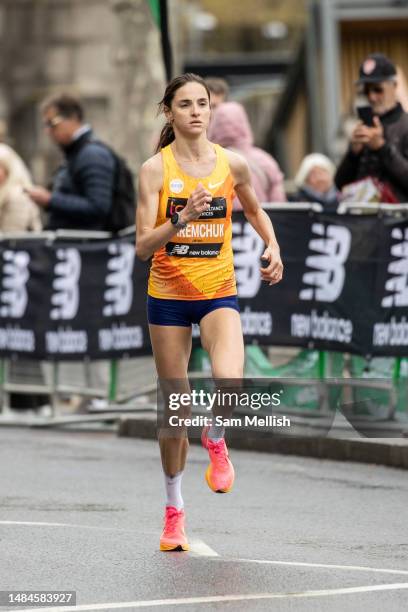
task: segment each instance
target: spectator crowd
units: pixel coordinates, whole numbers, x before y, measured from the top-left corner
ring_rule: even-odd
[[[276,160],[270,155],[254,145],[253,135],[245,109],[241,104],[228,100],[228,85],[220,79],[208,79],[213,115],[209,131],[210,140],[242,154],[249,164],[254,188],[260,201],[274,203],[285,201],[319,203],[325,212],[335,212],[340,202],[394,203],[408,203],[408,115],[400,102],[407,103],[407,93],[404,89],[404,80],[400,70],[382,53],[372,53],[361,64],[356,84],[356,96],[365,97],[365,106],[356,108],[359,119],[355,124],[346,153],[337,167],[328,157],[319,152],[309,154],[303,159],[293,180],[294,188],[285,195],[283,175]],[[240,207],[236,201],[236,210]]]
[[[229,99],[229,87],[223,79],[206,79],[211,96],[212,117],[208,132],[209,140],[240,154],[246,159],[251,173],[253,187],[260,203],[308,202],[320,204],[325,212],[335,213],[340,202],[369,202],[408,203],[408,115],[401,103],[408,99],[401,87],[401,76],[392,61],[382,53],[372,53],[361,64],[355,92],[365,97],[365,106],[357,108],[358,119],[351,134],[347,150],[338,165],[321,152],[310,153],[302,161],[292,181],[294,188],[286,191],[283,172],[272,155],[255,145],[253,132],[244,105]],[[89,230],[109,230],[109,220],[115,201],[115,191],[118,178],[118,158],[110,148],[96,139],[89,124],[85,122],[83,104],[75,96],[64,93],[47,99],[41,106],[43,126],[51,140],[62,151],[63,163],[54,175],[51,189],[34,184],[29,171],[18,154],[8,144],[0,143],[0,231],[4,233],[64,229]],[[92,374],[98,385],[105,386],[107,381],[106,365],[93,369]],[[240,202],[235,198],[234,209],[240,210]]]
[[[229,88],[227,82],[219,78],[208,78],[207,82],[211,95],[212,118],[208,133],[209,140],[239,153],[248,161],[254,189],[259,200],[265,203],[300,202],[315,202],[321,204],[326,212],[334,212],[341,201],[408,202],[408,115],[399,100],[406,101],[407,93],[401,88],[402,76],[391,60],[381,53],[372,53],[361,63],[355,91],[365,97],[366,107],[357,109],[359,117],[352,132],[346,153],[336,168],[332,160],[320,152],[311,153],[303,159],[292,181],[293,188],[286,193],[284,177],[278,163],[270,154],[254,144],[254,135],[244,106],[236,101],[229,100]],[[1,232],[40,230],[43,224],[46,229],[102,230],[107,229],[107,222],[113,202],[116,166],[115,155],[110,148],[96,139],[89,124],[85,122],[83,104],[74,96],[65,93],[46,99],[41,108],[43,125],[52,142],[60,148],[64,161],[54,176],[51,190],[35,185],[25,164],[16,152],[5,143],[0,143],[0,228]],[[237,199],[233,206],[239,211],[240,205]]]

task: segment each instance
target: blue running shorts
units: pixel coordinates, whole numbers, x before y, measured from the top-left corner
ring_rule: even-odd
[[[236,295],[212,299],[194,300],[178,300],[157,298],[147,295],[147,307],[148,323],[157,325],[190,327],[194,323],[199,324],[202,318],[210,312],[219,308],[231,308],[239,312],[238,300]]]

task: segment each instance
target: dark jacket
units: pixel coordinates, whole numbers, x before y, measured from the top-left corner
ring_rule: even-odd
[[[335,187],[332,187],[327,193],[319,193],[306,186],[302,186],[296,193],[288,195],[288,201],[293,202],[299,202],[303,203],[308,202],[322,204],[324,212],[330,213],[336,212],[339,204],[339,193]]]
[[[48,210],[49,214],[47,228],[52,230],[61,229],[103,230],[112,204],[115,166],[115,161],[111,153],[103,145],[91,141],[93,131],[89,130],[68,146],[63,148],[66,162],[57,172],[54,178],[52,194]]]
[[[408,202],[408,114],[404,112],[399,102],[395,107],[380,117],[384,130],[385,145],[375,152],[365,146],[360,154],[355,154],[349,149],[339,166],[335,178],[335,183],[339,189],[350,183],[368,176],[372,176],[390,185],[395,195],[400,202]]]

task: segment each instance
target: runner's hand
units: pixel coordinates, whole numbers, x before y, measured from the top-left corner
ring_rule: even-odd
[[[196,188],[193,192],[188,199],[187,204],[180,214],[180,218],[182,222],[187,222],[192,221],[198,219],[201,214],[205,211],[209,209],[212,198],[211,193],[207,190],[204,187],[200,182]]]
[[[280,255],[279,248],[267,247],[263,254],[261,258],[270,263],[265,267],[261,267],[260,270],[262,280],[267,282],[271,285],[278,283],[282,279],[283,271],[283,266]]]

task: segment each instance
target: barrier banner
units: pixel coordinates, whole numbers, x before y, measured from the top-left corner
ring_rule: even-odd
[[[147,266],[135,261],[133,237],[113,240],[74,241],[49,241],[29,238],[11,242],[4,240],[0,243],[1,278],[0,299],[0,354],[62,360],[89,358],[99,359],[138,354],[149,349],[145,305]]]
[[[352,215],[320,214],[309,211],[292,213],[268,211],[273,222],[280,246],[285,269],[282,282],[272,287],[260,281],[257,269],[263,249],[263,243],[241,213],[234,222],[234,250],[243,326],[247,341],[255,340],[262,344],[294,346],[378,356],[408,356],[408,222],[390,214],[379,217],[372,215]]]
[[[408,222],[399,220],[391,215],[383,219],[378,233],[379,251],[379,258],[377,262],[377,276],[375,290],[367,300],[372,300],[372,306],[375,312],[374,320],[370,328],[370,341],[372,345],[370,353],[381,356],[408,356]]]
[[[374,236],[379,229],[376,218],[317,214],[306,211],[293,214],[285,212],[273,212],[271,216],[281,249],[281,254],[284,265],[284,278],[280,283],[271,287],[259,279],[259,260],[264,248],[263,242],[243,217],[234,223],[235,237],[233,242],[244,332],[248,338],[266,344],[285,345],[362,353],[371,352],[370,329],[375,316],[373,297],[375,292],[379,242]]]
[[[280,245],[285,268],[283,281],[274,287],[262,282],[259,275],[260,259],[264,249],[263,242],[241,213],[233,213],[233,244],[238,291],[245,341],[269,345],[294,346],[380,356],[408,356],[408,222],[392,214],[374,215],[330,215],[307,211],[269,211]],[[146,290],[149,265],[135,258],[133,236],[106,240],[96,239],[91,240],[32,237],[28,234],[25,238],[0,240],[0,355],[62,360],[87,358],[98,359],[137,355],[151,351],[146,316]]]

